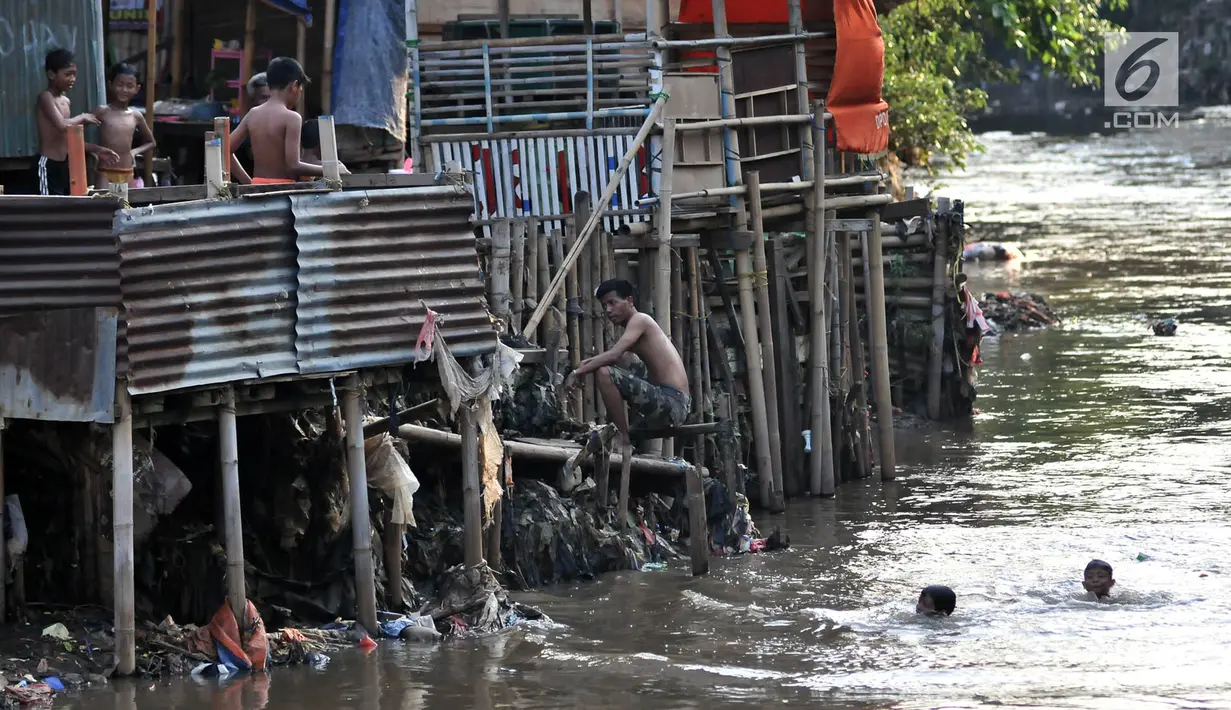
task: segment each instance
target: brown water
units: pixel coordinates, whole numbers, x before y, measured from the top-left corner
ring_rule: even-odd
[[[1231,126],[1190,125],[1179,130],[1078,140],[992,135],[967,174],[949,179],[945,193],[968,200],[968,219],[991,235],[996,224],[1032,258],[1012,273],[998,266],[972,269],[976,285],[1044,291],[1065,319],[1064,328],[988,341],[974,423],[904,435],[899,444],[902,479],[841,487],[837,500],[797,502],[782,519],[796,546],[788,553],[716,561],[711,576],[691,580],[684,569],[611,575],[593,583],[550,589],[523,598],[546,609],[556,623],[428,649],[389,644],[373,654],[339,653],[327,670],[278,669],[266,678],[226,682],[141,683],[61,702],[73,708],[281,710],[346,707],[399,710],[469,707],[705,708],[809,704],[830,708],[1021,707],[1042,708],[1231,708],[1231,496],[1226,479],[1231,472],[1231,272]],[[957,615],[947,620],[915,617],[914,597],[926,583],[949,583],[959,594]],[[1077,581],[1092,556],[1111,562],[1118,583],[1111,603],[1088,602]],[[1178,336],[1156,339],[1147,326],[1154,316],[1178,316]]]

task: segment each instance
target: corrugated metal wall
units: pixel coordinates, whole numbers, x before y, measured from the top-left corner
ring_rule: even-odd
[[[0,158],[31,156],[38,154],[38,138],[34,120],[34,107],[37,95],[48,86],[44,66],[45,55],[52,49],[62,47],[75,52],[78,71],[78,83],[70,95],[73,114],[89,111],[105,101],[102,37],[101,4],[95,0],[4,0],[0,5],[0,88]]]
[[[444,318],[439,330],[458,357],[493,351],[497,342],[485,302],[470,219],[473,197],[461,186],[430,187],[306,194],[290,196],[298,240],[298,282],[299,296],[296,346],[300,370],[304,374],[413,362],[416,338],[425,319],[425,304]]]
[[[555,137],[548,135],[536,138],[431,143],[432,167],[436,170],[446,169],[451,162],[460,162],[465,170],[473,171],[476,200],[475,214],[482,220],[534,216],[542,218],[545,229],[563,229],[562,215],[572,214],[574,194],[584,191],[597,199],[637,133],[634,127],[628,135],[573,137]],[[656,182],[659,159],[658,151],[642,146],[607,208],[613,211],[636,209],[635,200],[652,193],[651,181]],[[605,217],[604,228],[613,232],[625,223],[650,219],[648,213]]]
[[[119,203],[113,199],[76,197],[30,197],[0,196],[0,316],[39,310],[120,306],[119,256],[113,228],[114,215]]]
[[[101,308],[80,308],[40,311],[0,317],[0,418],[109,423],[113,421],[112,406],[116,382],[117,310],[113,307]]]
[[[130,393],[140,394],[296,373],[295,350],[296,266],[295,236],[286,197],[216,201],[212,200],[124,210],[116,216],[116,228],[121,247],[120,273],[126,311]]]

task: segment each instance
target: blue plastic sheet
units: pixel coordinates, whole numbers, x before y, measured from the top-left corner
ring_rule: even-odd
[[[405,139],[408,77],[408,56],[405,43],[405,25],[404,2],[400,0],[340,0],[338,15],[338,25],[334,59],[334,79],[332,89],[332,111],[336,124],[382,129],[399,140]]]

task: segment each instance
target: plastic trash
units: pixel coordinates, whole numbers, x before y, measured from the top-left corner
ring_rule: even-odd
[[[403,641],[423,643],[432,643],[440,641],[443,637],[436,629],[432,617],[424,615],[415,618],[414,622],[401,630],[399,637]]]
[[[359,648],[368,651],[375,649],[377,645],[369,636],[365,634],[358,644]]]
[[[57,677],[51,676],[43,679],[43,682],[47,684],[53,691],[60,692],[64,692],[65,687],[61,680]]]
[[[1139,553],[1136,557],[1136,561],[1141,562],[1147,561],[1153,558],[1143,553]]]
[[[67,628],[61,623],[57,623],[43,629],[42,637],[51,637],[63,641],[68,641],[72,638]]]
[[[805,443],[805,453],[811,453],[811,430],[804,430],[802,433]]]
[[[304,656],[306,661],[314,670],[324,670],[328,665],[331,659],[328,655],[315,651],[311,651]]]
[[[661,571],[667,569],[667,564],[662,562],[652,562],[648,563],[645,563],[641,568],[642,571]]]

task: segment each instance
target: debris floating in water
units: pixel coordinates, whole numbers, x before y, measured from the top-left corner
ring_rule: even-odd
[[[1175,336],[1178,326],[1177,322],[1173,317],[1153,322],[1152,328],[1155,335],[1160,336]]]
[[[1039,294],[1023,293],[997,292],[984,294],[983,300],[979,304],[985,318],[1003,331],[1008,332],[1044,328],[1059,324],[1060,320],[1052,311],[1045,297]]]

